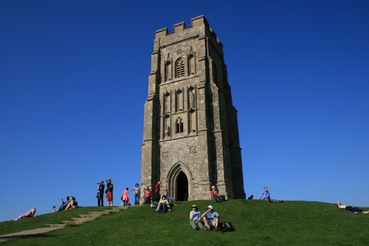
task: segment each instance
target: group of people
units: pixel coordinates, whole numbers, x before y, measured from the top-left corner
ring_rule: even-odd
[[[155,184],[153,192],[149,186],[144,185],[142,181],[139,185],[137,182],[131,190],[134,194],[134,205],[145,204],[151,203],[150,207],[158,208],[159,203],[163,198],[160,193],[161,181],[159,181]],[[97,183],[97,202],[98,206],[104,206],[104,193],[108,202],[108,206],[113,206],[113,192],[114,186],[110,177],[106,181],[106,188],[103,180]],[[121,202],[121,206],[130,206],[131,204],[129,192],[130,190],[128,187],[124,189],[120,198]],[[216,186],[212,186],[208,198],[208,200],[219,202],[225,199],[219,195]],[[167,200],[169,204],[174,204],[167,189],[164,195],[165,195],[165,200]]]
[[[121,202],[121,206],[131,206],[131,199],[129,193],[132,190],[134,195],[133,201],[134,205],[145,204],[149,203],[154,201],[159,202],[160,198],[160,186],[161,182],[159,180],[155,186],[155,193],[153,194],[151,189],[145,185],[144,185],[142,181],[139,185],[137,182],[131,190],[128,187],[124,189],[120,198]],[[114,185],[111,178],[107,178],[106,181],[106,187],[103,180],[97,183],[97,192],[96,196],[97,200],[97,206],[104,206],[104,193],[108,202],[108,206],[113,206],[113,195]]]
[[[114,185],[111,178],[107,178],[109,179],[106,179],[106,188],[105,190],[105,185],[103,180],[97,183],[97,193],[96,195],[98,206],[104,206],[104,192],[105,194],[108,202],[108,206],[113,206],[113,193]]]
[[[217,231],[220,218],[220,216],[218,212],[214,211],[214,209],[212,205],[208,205],[207,209],[202,215],[201,213],[195,203],[193,206],[192,204],[192,209],[190,212],[189,221],[190,219],[190,224],[194,230],[200,230],[209,231],[213,230]]]
[[[348,205],[344,205],[340,203],[340,201],[337,202],[337,207],[341,209],[343,209],[352,212],[356,214],[369,214],[369,210],[365,211],[360,208]],[[279,202],[279,203],[283,202],[283,200],[279,200],[271,199],[270,193],[268,189],[268,187],[264,187],[264,189],[260,196],[259,195],[259,200],[265,200],[271,202]],[[252,200],[253,198],[252,194],[248,199],[248,200]]]
[[[67,196],[65,201],[62,197],[61,202],[61,204],[58,210],[59,211],[67,210],[78,207],[78,203],[75,197],[73,196]],[[20,216],[15,219],[16,221],[25,218],[34,217],[36,213],[36,208],[31,208],[30,210],[25,213],[20,215]],[[56,207],[57,206],[53,206],[52,209],[52,213],[53,213],[57,212]]]
[[[141,187],[138,183],[130,190],[134,192],[134,205],[151,203],[150,207],[155,208],[155,212],[169,212],[174,204],[167,189],[165,195],[160,196],[160,181],[158,181],[155,186],[154,195],[151,190],[151,189],[141,182]],[[209,231],[213,229],[218,231],[219,215],[220,214],[214,211],[212,204],[208,206],[206,211],[202,215],[201,213],[196,205],[194,204],[189,216],[190,224],[194,230],[205,230]],[[98,206],[104,206],[104,193],[105,191],[109,206],[113,206],[113,190],[114,186],[110,177],[106,180],[107,186],[106,191],[105,188],[104,181],[98,182],[97,192]],[[75,197],[71,196],[67,196],[65,202],[62,198],[62,203],[58,210],[60,211],[78,207],[78,203]],[[341,204],[338,200],[337,207],[357,214],[369,214],[369,210],[364,211],[360,208]],[[259,197],[259,200],[265,200],[271,202],[283,202],[283,200],[277,200],[271,199],[271,196],[268,187],[264,187],[263,191]],[[222,201],[219,198],[218,191],[216,187],[212,185],[208,199],[217,202]],[[126,206],[130,205],[129,196],[129,188],[127,187],[123,192],[121,198],[122,202],[122,206]],[[16,218],[16,220],[35,216],[36,208],[31,208],[30,210]],[[52,212],[56,212],[55,206],[53,206]],[[252,200],[254,195],[252,195],[247,200]]]
[[[68,210],[73,208],[77,208],[78,207],[78,203],[75,197],[73,196],[67,196],[65,202],[63,198],[61,200],[62,203],[60,207],[59,206],[59,211]],[[53,213],[54,211],[54,206],[53,208]]]

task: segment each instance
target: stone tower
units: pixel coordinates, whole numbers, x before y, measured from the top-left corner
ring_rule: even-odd
[[[176,200],[198,200],[207,199],[211,185],[216,185],[220,195],[224,195],[229,199],[245,199],[241,154],[237,118],[237,111],[232,103],[231,89],[228,83],[226,67],[221,43],[203,15],[190,20],[192,25],[187,28],[184,22],[174,25],[174,31],[169,34],[167,28],[161,29],[155,32],[154,48],[151,58],[151,70],[148,81],[148,97],[144,106],[144,132],[142,150],[141,179],[144,184],[154,186],[160,179],[161,183],[161,193],[168,189],[172,198]]]

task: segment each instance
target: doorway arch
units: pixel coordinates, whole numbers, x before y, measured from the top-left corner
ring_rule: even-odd
[[[186,165],[180,163],[176,163],[170,170],[168,174],[168,182],[170,195],[177,201],[187,201],[191,195],[191,188],[190,181],[192,177],[192,175],[190,171]]]
[[[176,200],[179,201],[187,201],[188,199],[188,181],[187,177],[183,171],[179,172],[176,181]]]

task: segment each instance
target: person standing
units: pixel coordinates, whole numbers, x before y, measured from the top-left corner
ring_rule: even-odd
[[[147,187],[147,186],[142,183],[144,182],[139,183],[141,184],[140,191],[140,204],[144,204],[145,200],[145,194]]]
[[[135,205],[139,205],[140,194],[140,190],[138,182],[137,184],[136,182],[135,187],[132,188],[132,191],[134,191],[134,199]]]
[[[159,202],[160,198],[160,191],[161,181],[158,181],[155,186],[154,201]]]
[[[111,178],[109,178],[106,180],[107,184],[106,191],[105,191],[108,202],[108,206],[113,206],[113,192],[114,186],[112,182]]]
[[[122,196],[122,206],[128,206],[129,204],[129,189],[128,187],[123,191]]]
[[[145,195],[144,204],[151,203],[152,199],[152,192],[148,186],[145,192]]]
[[[98,206],[104,206],[104,192],[105,188],[104,181],[102,180],[98,183],[97,192],[97,196],[96,194]]]

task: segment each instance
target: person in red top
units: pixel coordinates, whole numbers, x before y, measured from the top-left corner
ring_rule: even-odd
[[[111,178],[108,178],[106,181],[107,185],[106,187],[106,191],[105,191],[108,202],[108,206],[113,206],[113,190],[114,186],[112,182]]]
[[[212,200],[218,202],[219,200],[218,194],[217,190],[215,186],[212,186],[211,189],[208,199],[208,200]]]
[[[160,187],[161,183],[159,180],[155,186],[155,188],[154,201],[159,202],[160,198]]]
[[[145,195],[144,204],[150,203],[151,198],[152,194],[152,193],[149,187],[147,187],[147,189],[145,191]]]

